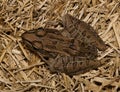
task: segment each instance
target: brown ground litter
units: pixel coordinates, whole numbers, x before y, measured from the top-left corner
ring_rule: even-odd
[[[0,92],[119,92],[120,90],[120,1],[118,0],[0,0],[0,57]],[[64,14],[68,13],[88,23],[95,28],[97,32],[103,40],[110,47],[106,51],[100,52],[100,50],[98,60],[104,59],[104,57],[108,57],[110,62],[105,65],[98,68],[98,70],[93,70],[88,72],[84,74],[80,74],[72,77],[72,78],[64,74],[50,74],[49,70],[46,69],[44,64],[39,57],[32,53],[28,50],[26,48],[22,43],[21,38],[21,34],[28,30],[46,26],[46,25],[51,23],[56,26],[55,21],[59,21]],[[60,29],[60,27],[58,26],[55,28]]]

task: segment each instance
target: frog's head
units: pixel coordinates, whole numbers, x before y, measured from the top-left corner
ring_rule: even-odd
[[[46,37],[45,37],[47,34],[47,30],[45,30],[42,28],[38,28],[38,29],[27,31],[21,35],[23,42],[26,46],[26,47],[37,54],[43,59],[43,58],[46,59],[50,57],[55,57],[56,54],[50,53],[50,51],[48,51],[48,50],[44,48],[43,43],[47,41],[45,41]]]

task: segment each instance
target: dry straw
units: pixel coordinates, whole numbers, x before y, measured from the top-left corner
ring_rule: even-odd
[[[0,92],[116,92],[120,91],[120,34],[120,0],[0,0],[0,57]],[[111,61],[107,64],[98,68],[98,70],[93,70],[88,72],[84,74],[80,74],[72,77],[72,78],[64,74],[50,74],[49,70],[46,69],[44,64],[39,57],[34,54],[30,52],[25,47],[21,42],[20,35],[24,32],[28,30],[37,28],[41,27],[45,27],[48,22],[54,23],[60,19],[66,12],[92,25],[96,31],[109,47],[106,51],[100,52],[98,59],[101,60],[107,57]],[[57,29],[61,29],[58,25]]]

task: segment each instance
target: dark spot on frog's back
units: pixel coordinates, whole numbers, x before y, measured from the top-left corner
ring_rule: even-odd
[[[88,35],[87,37],[89,40],[90,36],[90,35]]]
[[[82,36],[85,37],[86,36],[86,32],[82,32]]]

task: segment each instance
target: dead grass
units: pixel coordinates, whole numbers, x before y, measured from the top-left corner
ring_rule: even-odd
[[[116,92],[120,91],[120,1],[118,0],[1,0],[0,3],[0,60],[0,91],[3,92]],[[40,58],[27,50],[21,42],[20,35],[27,30],[34,29],[40,27],[44,27],[47,22],[51,21],[53,22],[60,19],[66,12],[86,22],[91,24],[97,31],[102,39],[110,46],[106,51],[100,53],[99,59],[104,59],[104,57],[109,56],[110,61],[111,62],[101,67],[97,70],[93,70],[84,74],[77,75],[72,78],[64,74],[50,74],[49,71],[45,68],[44,63],[40,59]]]

